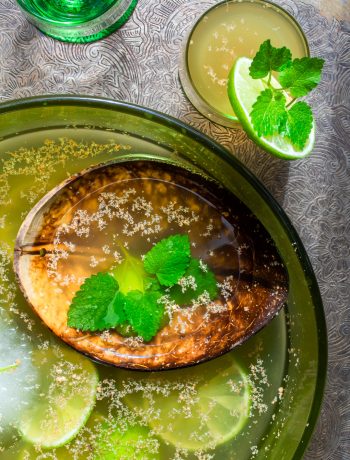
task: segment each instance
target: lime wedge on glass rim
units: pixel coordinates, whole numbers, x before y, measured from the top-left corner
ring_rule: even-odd
[[[90,360],[71,350],[60,348],[38,351],[33,353],[34,364],[39,368],[42,376],[36,401],[24,412],[19,424],[19,430],[26,441],[45,449],[50,449],[62,446],[74,438],[88,419],[94,407],[98,382],[98,376],[95,366]]]
[[[169,374],[156,375],[145,378],[138,382],[144,389],[143,395],[137,394],[130,394],[127,398],[127,404],[145,419],[154,434],[161,438],[167,444],[171,444],[177,448],[192,451],[210,449],[225,443],[234,438],[244,429],[249,419],[251,407],[251,386],[247,374],[230,354],[204,364],[181,370],[169,378]]]
[[[252,60],[245,57],[241,57],[236,60],[229,74],[228,87],[228,95],[234,111],[247,134],[256,144],[268,152],[283,159],[294,160],[303,158],[309,154],[313,148],[315,140],[315,126],[313,125],[309,138],[303,150],[298,150],[292,145],[288,139],[281,135],[270,136],[269,138],[258,136],[252,124],[250,114],[252,107],[261,91],[267,89],[262,79],[253,79],[249,74],[249,70]],[[272,77],[271,82],[274,87],[279,87],[277,80]]]

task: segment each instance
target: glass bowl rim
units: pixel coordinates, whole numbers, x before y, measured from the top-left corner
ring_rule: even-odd
[[[100,97],[77,95],[46,95],[7,101],[0,103],[0,115],[22,110],[35,108],[55,106],[71,106],[90,107],[121,112],[141,117],[145,116],[149,119],[155,118],[156,122],[171,128],[184,135],[188,135],[198,143],[211,150],[238,172],[263,199],[269,206],[281,225],[289,240],[293,241],[297,255],[308,280],[308,284],[314,308],[318,337],[318,359],[316,384],[309,416],[303,434],[293,455],[293,460],[301,460],[313,433],[321,410],[326,385],[328,358],[327,328],[323,304],[316,277],[309,258],[299,236],[290,220],[280,205],[257,177],[239,160],[225,148],[198,130],[173,117],[149,108],[134,104]]]

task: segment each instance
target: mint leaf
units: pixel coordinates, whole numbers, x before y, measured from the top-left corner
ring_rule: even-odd
[[[295,98],[304,96],[310,92],[320,82],[322,70],[324,63],[324,59],[304,57],[300,59],[295,59],[282,69],[279,78],[279,82],[284,89],[288,89],[288,92]]]
[[[294,104],[287,113],[287,120],[284,133],[286,137],[288,137],[294,146],[300,149],[303,149],[309,137],[312,128],[313,122],[313,117],[311,109],[309,105],[305,102],[301,101]]]
[[[144,267],[147,273],[156,275],[160,284],[167,286],[171,286],[177,282],[185,272],[189,264],[190,256],[190,244],[188,235],[178,235],[180,234],[170,236],[162,240],[153,247],[146,255],[144,261]]]
[[[124,310],[125,300],[125,295],[118,291],[115,296],[112,302],[108,305],[106,314],[101,321],[101,325],[103,325],[103,329],[115,328],[118,325],[120,325],[126,321],[126,318]]]
[[[117,281],[109,273],[99,273],[86,279],[74,296],[68,312],[68,326],[84,331],[94,331],[101,330],[114,326],[106,323],[106,315],[108,320],[118,321],[123,318],[123,311],[121,311],[119,293],[119,286]]]
[[[270,40],[267,40],[261,44],[259,50],[255,56],[249,69],[250,76],[254,79],[258,79],[262,78],[266,76],[272,71],[279,71],[290,61],[292,57],[291,52],[288,48],[284,47],[280,48],[276,48],[272,46]]]
[[[153,291],[144,293],[137,291],[132,291],[127,294],[124,309],[128,321],[136,333],[142,337],[146,341],[151,340],[156,334],[160,328],[162,323],[162,319],[164,315],[164,306],[157,301],[161,298],[161,293]]]
[[[285,96],[280,92],[274,91],[270,89],[262,91],[253,105],[250,115],[254,128],[259,136],[269,136],[282,131],[285,125],[287,117],[287,113],[285,108],[286,100]]]
[[[156,278],[149,276],[144,278],[144,282],[143,287],[144,285],[144,291],[160,291],[162,288],[159,282]]]
[[[119,286],[120,291],[125,294],[130,291],[135,290],[144,291],[144,278],[146,275],[143,265],[142,261],[135,257],[130,255],[129,252],[122,248],[124,258],[123,262],[116,267],[113,271],[113,276],[118,280]]]
[[[181,283],[170,288],[170,295],[177,305],[191,305],[192,301],[197,299],[202,294],[206,291],[209,295],[210,300],[215,299],[218,295],[217,281],[214,275],[208,268],[197,259],[191,258],[189,266],[184,275],[178,282]]]

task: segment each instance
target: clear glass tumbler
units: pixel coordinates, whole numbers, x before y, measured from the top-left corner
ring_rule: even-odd
[[[236,58],[243,56],[253,58],[260,46],[265,40],[270,39],[273,46],[278,47],[287,46],[291,51],[294,59],[310,55],[307,40],[299,24],[287,11],[267,0],[225,0],[216,4],[203,13],[194,25],[184,43],[179,72],[183,89],[189,100],[199,112],[212,121],[224,126],[231,127],[238,127],[238,120],[231,106],[227,93],[227,83],[230,70]]]
[[[81,43],[98,40],[108,35],[120,27],[128,20],[136,6],[138,0],[25,0],[17,0],[18,4],[24,12],[29,21],[33,24],[45,34],[62,41],[76,42]]]

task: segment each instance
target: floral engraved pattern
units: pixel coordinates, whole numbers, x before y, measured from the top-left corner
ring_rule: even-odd
[[[194,109],[182,92],[178,75],[178,66],[184,38],[199,15],[218,0],[140,0],[132,17],[120,30],[101,41],[84,45],[62,43],[45,36],[29,24],[17,7],[15,0],[0,0],[0,101],[45,94],[81,94],[107,97],[144,105],[179,118],[212,137],[228,149],[259,177],[284,208],[300,235],[313,264],[320,287],[326,311],[329,335],[329,376],[324,405],[317,429],[305,458],[311,460],[350,460],[350,325],[349,320],[350,294],[349,290],[350,244],[350,46],[349,0],[275,0],[299,21],[308,39],[312,55],[326,58],[326,63],[321,84],[308,98],[313,107],[317,125],[317,143],[310,157],[302,161],[288,163],[269,156],[255,146],[240,128],[230,129],[211,123]]]

